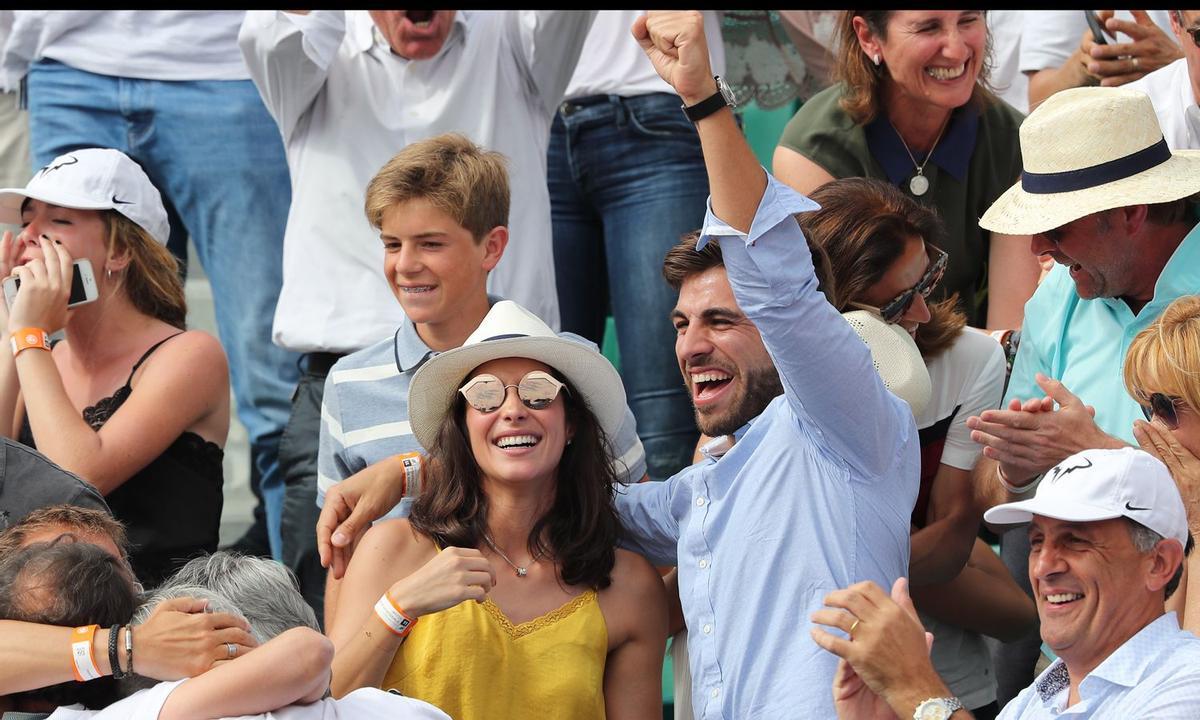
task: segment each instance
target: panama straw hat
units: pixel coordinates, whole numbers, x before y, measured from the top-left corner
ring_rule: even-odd
[[[1086,87],[1059,91],[1038,106],[1021,124],[1019,134],[1023,165],[1022,178],[991,205],[978,224],[987,231],[1015,235],[1030,235],[1052,230],[1084,216],[1119,207],[1172,201],[1200,192],[1200,151],[1186,150],[1171,152],[1166,143],[1150,98],[1144,92],[1118,87]]]
[[[494,304],[479,326],[460,347],[446,351],[428,360],[414,375],[409,388],[409,419],[413,434],[424,448],[431,448],[443,419],[453,406],[459,389],[469,372],[480,365],[495,359],[514,357],[528,358],[544,363],[563,375],[576,395],[584,400],[608,437],[614,437],[626,415],[626,397],[620,376],[610,362],[585,340],[561,337],[532,312],[512,301],[501,301]]]
[[[845,319],[869,348],[874,366],[889,391],[908,403],[914,414],[919,415],[931,400],[931,382],[926,365],[912,337],[899,325],[886,323],[877,315],[868,311],[858,310],[842,313]]]

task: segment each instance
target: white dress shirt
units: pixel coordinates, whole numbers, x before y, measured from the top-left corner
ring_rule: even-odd
[[[1200,150],[1200,109],[1191,82],[1186,58],[1182,58],[1125,86],[1147,93],[1151,99],[1165,139],[1171,150]]]
[[[290,350],[347,353],[370,345],[395,331],[404,316],[383,275],[383,250],[378,231],[369,225],[363,211],[365,187],[382,165],[407,144],[453,130],[507,157],[511,190],[510,239],[501,262],[489,277],[488,292],[520,302],[557,330],[559,319],[553,264],[546,159],[550,125],[595,14],[590,11],[459,11],[443,48],[431,59],[412,62],[394,54],[366,12],[336,10],[299,15],[278,11],[248,11],[238,39],[253,79],[282,132],[292,177],[293,200],[285,234],[283,284],[274,321],[273,342]]]

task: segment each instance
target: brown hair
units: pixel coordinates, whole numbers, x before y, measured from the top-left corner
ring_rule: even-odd
[[[828,293],[832,303],[840,312],[855,309],[848,304],[862,299],[901,256],[908,241],[914,237],[939,246],[945,234],[944,226],[936,212],[917,203],[889,183],[870,178],[844,178],[829,182],[811,193],[811,198],[821,206],[818,210],[797,215],[797,219],[810,245],[823,249],[828,254],[829,272]],[[927,361],[947,349],[966,324],[966,316],[957,307],[957,294],[930,305],[931,320],[918,326],[916,344]]]
[[[674,290],[679,291],[684,281],[691,276],[700,274],[714,267],[724,267],[723,260],[718,241],[708,242],[700,252],[695,249],[700,236],[700,231],[693,231],[682,236],[680,241],[667,251],[661,273]],[[828,300],[833,303],[834,295],[831,286],[833,281],[828,257],[824,249],[810,242],[809,246],[818,284],[818,290],[825,294]]]
[[[505,157],[500,153],[486,150],[459,133],[446,133],[408,145],[384,165],[371,180],[366,188],[365,205],[366,216],[373,227],[380,229],[385,211],[398,203],[420,198],[427,200],[470,232],[478,242],[494,228],[508,225],[510,193]]]
[[[165,246],[151,237],[147,231],[117,211],[107,210],[102,213],[106,225],[107,247],[114,252],[126,251],[131,259],[123,272],[123,288],[135,308],[139,311],[182,330],[186,328],[186,301],[178,261]]]
[[[575,430],[570,443],[565,447],[557,471],[557,483],[554,504],[534,525],[528,537],[528,551],[535,557],[551,558],[560,564],[563,583],[603,589],[610,585],[620,527],[612,497],[617,481],[608,439],[585,400],[569,384],[559,396],[565,403],[566,423]],[[481,472],[471,449],[465,418],[465,401],[457,392],[455,405],[444,418],[430,452],[427,490],[420,495],[410,515],[412,527],[434,539],[440,546],[475,547],[484,542],[488,515],[488,497],[483,493]],[[567,379],[554,372],[561,382]]]
[[[138,587],[129,568],[102,548],[64,536],[49,542],[33,543],[0,558],[0,618],[51,625],[76,627],[95,623],[103,627],[129,622],[137,605]],[[117,682],[110,675],[84,683],[69,681],[17,694],[9,698],[22,703],[43,702],[57,706],[79,703],[92,710],[102,709],[119,698]]]
[[[1186,222],[1190,227],[1197,220],[1197,211],[1200,204],[1200,193],[1190,196],[1171,201],[1159,203],[1152,203],[1147,205],[1147,221],[1160,226],[1168,226]]]
[[[93,536],[105,536],[110,538],[123,555],[127,555],[128,545],[127,534],[123,524],[106,512],[69,505],[57,505],[38,509],[31,512],[9,528],[0,533],[0,558],[25,544],[28,537],[46,529],[60,529],[66,534],[72,534],[78,537]]]
[[[1139,332],[1131,342],[1124,361],[1123,373],[1126,390],[1139,404],[1150,405],[1149,397],[1154,391],[1181,398],[1195,412],[1200,412],[1200,295],[1187,295],[1174,300],[1152,324]]]
[[[887,27],[893,11],[879,10],[847,10],[842,12],[836,34],[836,62],[834,66],[834,81],[844,83],[839,105],[857,125],[864,125],[871,122],[883,108],[882,88],[885,81],[890,78],[885,64],[875,65],[861,48],[853,24],[854,17],[862,17],[872,34],[882,41],[887,39]],[[991,34],[988,30],[984,57],[971,99],[981,109],[995,100],[989,81],[992,62],[992,49]]]

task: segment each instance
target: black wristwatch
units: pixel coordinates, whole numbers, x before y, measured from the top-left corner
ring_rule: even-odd
[[[713,114],[726,106],[737,107],[736,97],[725,81],[719,76],[714,76],[718,91],[708,98],[690,106],[682,105],[682,109],[686,116],[694,123]]]

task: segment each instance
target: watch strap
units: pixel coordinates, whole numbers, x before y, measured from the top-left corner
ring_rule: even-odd
[[[713,76],[717,83],[717,89],[715,93],[707,98],[691,106],[681,105],[682,109],[688,119],[694,123],[707,117],[727,106],[734,106],[722,88],[723,80],[718,76]]]

